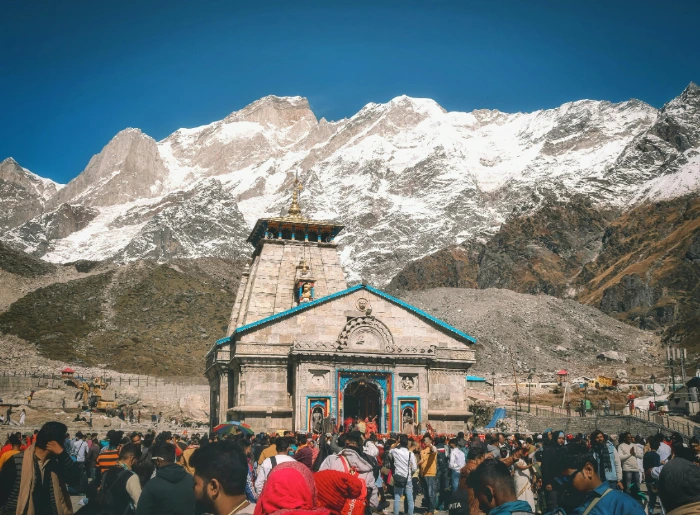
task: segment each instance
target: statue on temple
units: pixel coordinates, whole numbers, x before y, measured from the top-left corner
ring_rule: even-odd
[[[321,408],[316,407],[314,410],[312,416],[312,431],[317,434],[322,433],[323,425],[323,414]]]
[[[402,429],[404,434],[410,435],[414,434],[414,425],[413,412],[410,408],[406,408],[403,413],[403,420]]]
[[[313,300],[312,293],[312,287],[310,283],[304,283],[302,287],[302,291],[300,297],[300,303],[308,302],[312,300]]]

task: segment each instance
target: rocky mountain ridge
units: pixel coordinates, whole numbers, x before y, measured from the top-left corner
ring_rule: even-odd
[[[494,236],[482,242],[472,240],[415,261],[403,269],[390,283],[389,289],[399,291],[420,290],[445,286],[476,289],[503,288],[522,293],[551,295],[573,299],[596,308],[620,320],[643,329],[658,331],[664,341],[680,342],[694,353],[700,351],[700,286],[700,194],[696,193],[673,199],[643,203],[621,214],[618,210],[602,209],[583,197],[570,202],[551,202],[532,214],[509,218]]]
[[[696,189],[700,172],[697,137],[698,87],[692,83],[681,95],[659,110],[635,100],[619,103],[583,100],[540,112],[507,114],[498,111],[448,112],[432,100],[400,96],[384,104],[368,104],[351,118],[332,122],[317,120],[305,98],[267,96],[217,122],[191,129],[180,129],[158,143],[135,128],[119,132],[73,181],[45,201],[44,210],[94,209],[98,213],[84,226],[69,218],[56,230],[31,211],[13,210],[12,190],[1,196],[0,213],[11,229],[2,239],[48,261],[60,263],[82,259],[127,261],[147,258],[248,257],[244,236],[258,217],[281,214],[288,205],[291,180],[297,172],[305,186],[300,199],[306,216],[339,220],[347,226],[339,238],[342,260],[350,281],[365,279],[381,287],[411,261],[467,240],[487,241],[509,217],[532,213],[550,201],[564,202],[583,196],[596,205],[619,212],[653,198],[672,198]],[[196,214],[191,224],[180,223]]]
[[[204,356],[214,340],[225,332],[233,300],[244,262],[216,258],[174,259],[162,264],[149,260],[130,261],[126,264],[83,262],[59,265],[50,264],[0,243],[0,283],[11,287],[0,291],[0,353],[7,358],[0,367],[18,372],[42,369],[62,363],[77,369],[88,367],[159,376],[201,376],[205,362]],[[501,289],[473,290],[453,288],[441,288],[419,292],[405,291],[400,294],[403,299],[476,337],[480,357],[474,370],[478,373],[491,373],[493,364],[508,362],[510,349],[517,341],[517,369],[526,371],[534,365],[540,373],[552,373],[565,365],[578,373],[606,371],[612,373],[626,362],[632,376],[642,374],[661,351],[656,335],[624,324],[590,307],[544,295],[527,295]],[[620,361],[608,363],[597,358],[600,353],[611,350],[618,352]]]
[[[9,157],[0,162],[0,230],[4,231],[9,228],[15,227],[41,213],[46,209],[47,201],[53,197],[63,186],[49,179],[42,178],[22,167],[13,158]]]

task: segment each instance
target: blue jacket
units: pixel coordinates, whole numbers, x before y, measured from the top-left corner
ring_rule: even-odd
[[[488,515],[510,515],[514,513],[533,513],[529,504],[525,501],[513,501],[504,504],[493,509],[489,511]]]
[[[589,513],[589,515],[645,515],[645,511],[639,503],[629,495],[619,490],[612,490],[599,501]],[[572,511],[569,515],[581,515],[595,498],[602,496],[604,492],[610,488],[608,484],[603,482],[600,486],[588,493],[585,500],[579,507]]]

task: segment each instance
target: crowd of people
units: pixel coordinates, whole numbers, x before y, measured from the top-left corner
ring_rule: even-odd
[[[419,496],[426,515],[442,510],[454,515],[492,515],[545,513],[579,515],[639,515],[660,513],[683,515],[700,512],[700,442],[694,438],[686,444],[680,434],[642,437],[620,434],[617,442],[599,430],[587,435],[569,435],[553,429],[537,435],[474,434],[436,435],[429,431],[421,435],[363,433],[352,426],[347,432],[323,435],[286,432],[281,435],[179,435],[170,433],[109,431],[104,438],[79,432],[71,437],[63,423],[49,422],[32,434],[10,433],[0,452],[0,514],[57,515],[77,514],[270,515],[367,515],[388,510],[393,499],[393,513],[413,515]],[[71,495],[85,495],[78,508],[72,505]]]

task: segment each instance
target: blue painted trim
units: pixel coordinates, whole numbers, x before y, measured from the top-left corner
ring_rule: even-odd
[[[467,375],[466,377],[467,381],[474,382],[486,382],[486,379],[482,377],[476,376]]]
[[[439,326],[468,340],[473,343],[476,343],[476,339],[473,337],[444,322],[409,304],[382,291],[368,285],[364,285],[365,289],[401,306],[414,313],[429,320]]]
[[[397,404],[396,416],[396,420],[398,425],[394,425],[394,428],[399,428],[399,432],[403,432],[402,423],[402,414],[401,401],[417,401],[417,408],[418,412],[416,414],[417,421],[419,424],[422,420],[421,411],[422,411],[421,404],[421,398],[414,396],[404,396],[396,398]]]
[[[231,342],[234,336],[268,323],[316,306],[362,289],[366,290],[400,306],[438,326],[472,343],[476,343],[476,339],[469,335],[421,310],[405,302],[382,291],[368,285],[359,284],[344,290],[340,291],[300,305],[241,327],[236,329],[230,337],[224,338],[217,340],[216,345],[220,345]]]
[[[305,415],[304,420],[305,418],[306,427],[305,431],[309,432],[310,428],[310,413],[309,409],[311,399],[317,399],[321,400],[324,399],[328,399],[329,418],[333,416],[332,407],[333,402],[332,396],[328,395],[307,395],[305,398],[305,408],[304,406]]]

